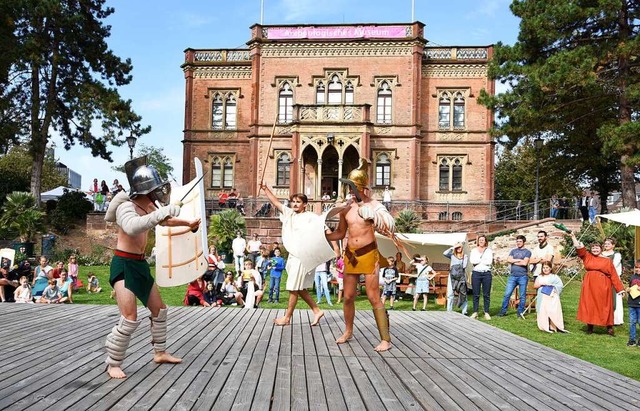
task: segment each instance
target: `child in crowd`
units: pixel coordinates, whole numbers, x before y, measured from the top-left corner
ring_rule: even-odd
[[[251,308],[258,307],[263,295],[262,288],[262,279],[259,272],[253,266],[253,262],[249,260],[244,260],[244,269],[238,279],[238,284],[244,300],[245,300],[245,308]]]
[[[218,306],[218,297],[215,291],[215,288],[213,282],[207,282],[206,284],[206,288],[203,294],[204,295],[204,299],[210,306],[214,307]]]
[[[390,300],[390,310],[394,310],[394,303],[396,291],[396,285],[399,278],[399,274],[395,264],[395,257],[387,257],[388,266],[382,269],[382,277],[384,285],[383,289],[382,298],[382,304],[384,305],[388,297]]]
[[[94,273],[90,272],[88,275],[88,279],[87,290],[90,293],[98,293],[102,291],[101,287],[99,285],[99,281],[97,277],[96,277]]]
[[[337,304],[340,304],[342,301],[344,286],[343,280],[344,278],[344,260],[342,255],[337,259],[335,264],[337,276],[338,288],[338,293]]]
[[[410,264],[415,266],[417,270],[416,286],[412,310],[416,312],[416,306],[420,295],[423,295],[423,306],[422,310],[426,312],[429,288],[429,281],[435,277],[436,273],[430,265],[429,267],[429,259],[425,256],[421,256],[417,253]]]
[[[271,268],[271,260],[269,257],[269,250],[264,246],[260,246],[260,255],[256,259],[256,266],[261,277],[263,286],[265,283],[265,281],[270,268]]]
[[[16,303],[33,303],[31,288],[27,276],[22,276],[19,281],[21,285],[15,289],[14,294],[14,298]]]
[[[269,297],[268,302],[273,303],[279,303],[280,287],[280,283],[283,271],[285,267],[286,263],[284,259],[281,255],[281,251],[280,248],[275,248],[273,252],[274,252],[274,256],[271,260],[270,282],[269,287]],[[275,299],[273,298],[275,293]]]
[[[81,288],[81,284],[78,278],[79,271],[79,267],[77,263],[77,259],[75,255],[70,255],[68,262],[68,275],[72,282],[72,287],[73,291],[77,291],[80,286]]]
[[[59,289],[57,285],[57,279],[50,279],[48,282],[48,285],[44,290],[41,297],[38,299],[37,303],[43,303],[50,304],[59,303],[62,296]]]
[[[629,323],[630,337],[627,346],[635,345],[640,346],[640,338],[636,343],[636,326],[640,321],[640,259],[635,261],[634,270],[629,282],[629,287],[627,288],[628,298]]]

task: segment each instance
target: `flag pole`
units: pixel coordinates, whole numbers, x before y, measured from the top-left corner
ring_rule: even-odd
[[[260,15],[260,23],[262,26],[264,19],[264,0],[261,0]]]

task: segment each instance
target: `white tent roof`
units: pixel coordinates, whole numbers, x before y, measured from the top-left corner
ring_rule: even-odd
[[[56,200],[61,196],[64,194],[65,190],[69,191],[70,192],[74,191],[78,191],[78,189],[66,187],[64,186],[59,186],[49,191],[42,193],[41,194],[41,201],[44,202],[51,200]],[[92,200],[92,198],[88,195],[86,196],[88,200]]]
[[[628,226],[640,226],[640,210],[634,208],[634,210],[627,212],[608,214],[597,215],[597,217],[604,218],[613,221],[619,222],[624,224]]]
[[[429,259],[431,263],[436,262],[449,264],[450,260],[443,256],[443,252],[450,247],[458,242],[462,242],[466,241],[467,233],[430,233],[426,234],[398,233],[397,235],[401,242],[405,243],[410,254],[416,254],[426,255]],[[395,246],[391,240],[377,233],[376,234],[380,253],[385,256],[395,256],[397,251]],[[406,255],[402,258],[406,262]]]

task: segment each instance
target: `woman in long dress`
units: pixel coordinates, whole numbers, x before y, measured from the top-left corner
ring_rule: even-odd
[[[611,290],[613,286],[617,293],[624,293],[624,287],[611,260],[601,255],[602,249],[600,243],[592,243],[590,252],[586,250],[583,244],[576,237],[572,231],[571,236],[578,255],[582,259],[586,273],[583,280],[578,310],[577,319],[587,324],[587,333],[592,334],[594,325],[607,326],[607,334],[614,336],[613,322],[613,295]]]
[[[611,259],[618,275],[618,276],[622,276],[622,258],[620,253],[614,250],[616,242],[613,238],[606,238],[603,243],[603,248],[602,255]],[[615,299],[614,310],[614,325],[622,325],[624,322],[624,317],[623,300],[621,295],[616,293]]]
[[[538,291],[539,303],[536,307],[538,328],[543,331],[550,333],[555,332],[565,332],[562,308],[560,299],[560,295],[563,289],[563,283],[559,276],[552,273],[552,264],[546,261],[542,263],[540,275],[535,280],[534,286]]]

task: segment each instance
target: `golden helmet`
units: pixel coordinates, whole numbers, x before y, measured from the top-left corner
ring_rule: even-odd
[[[358,167],[350,172],[348,176],[348,179],[354,182],[356,186],[360,191],[369,186],[369,181],[368,168],[370,164],[369,160],[364,158],[360,158]]]

